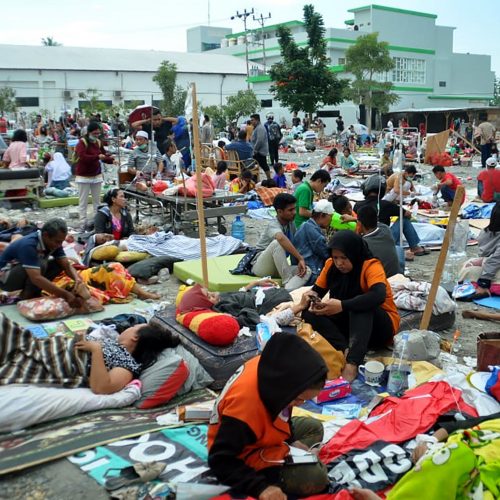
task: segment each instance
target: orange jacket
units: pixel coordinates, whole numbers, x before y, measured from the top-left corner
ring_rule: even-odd
[[[284,420],[280,415],[273,421],[269,412],[259,396],[257,370],[261,356],[257,356],[243,365],[228,383],[220,395],[211,418],[208,430],[208,446],[209,452],[215,440],[219,429],[222,416],[228,416],[245,422],[251,429],[256,437],[256,441],[244,448],[238,458],[242,460],[250,467],[257,470],[279,465],[289,452],[289,446],[284,442],[291,438],[291,430],[288,420]]]
[[[363,264],[360,276],[360,286],[364,294],[374,285],[378,283],[384,283],[386,286],[386,297],[384,303],[381,304],[382,309],[388,313],[393,325],[394,333],[398,332],[400,321],[400,317],[393,299],[392,289],[386,277],[385,272],[381,263],[378,259],[367,259]],[[330,286],[328,282],[328,273],[333,263],[333,259],[329,258],[326,262],[319,276],[316,281],[316,285],[321,288],[328,290]]]

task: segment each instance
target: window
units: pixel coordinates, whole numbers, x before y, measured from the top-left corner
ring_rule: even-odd
[[[340,116],[340,114],[339,110],[323,110],[317,112],[317,116],[321,118],[334,118]]]
[[[338,65],[345,65],[346,63],[346,58],[338,58]]]
[[[439,87],[446,87],[446,81],[439,81]]]
[[[392,73],[392,79],[394,83],[402,83],[425,84],[426,78],[426,61],[422,59],[406,58],[395,57],[394,59],[395,67]]]
[[[124,106],[128,108],[130,107],[134,107],[145,104],[145,101],[140,99],[136,99],[138,100],[124,100]]]
[[[202,48],[201,46],[202,52],[211,50],[218,49],[222,46],[221,45],[220,43],[212,43],[202,42]]]
[[[39,98],[37,97],[16,97],[16,102],[17,106],[22,107],[38,107],[39,105]]]
[[[264,99],[262,100],[261,101],[261,107],[264,108],[268,108],[272,107],[272,99]]]

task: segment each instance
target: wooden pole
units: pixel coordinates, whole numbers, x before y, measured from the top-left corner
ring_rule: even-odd
[[[473,144],[464,137],[459,133],[455,131],[453,132],[455,136],[461,139],[466,143],[473,149],[478,153],[481,154],[481,151]]]
[[[194,149],[196,166],[197,196],[197,201],[198,221],[201,256],[203,285],[208,288],[208,268],[207,263],[206,240],[205,222],[202,189],[201,150],[199,131],[199,124],[197,104],[196,89],[195,83],[192,83],[192,104],[193,134]]]
[[[461,184],[457,188],[450,214],[443,242],[436,266],[429,294],[420,325],[420,330],[426,330],[429,326],[430,321],[437,292],[441,280],[442,274],[446,260],[449,246],[452,238],[459,211],[465,192],[464,188]]]

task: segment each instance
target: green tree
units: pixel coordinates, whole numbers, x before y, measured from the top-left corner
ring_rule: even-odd
[[[372,110],[375,106],[380,112],[386,112],[390,105],[398,101],[400,97],[391,92],[393,85],[391,81],[382,81],[381,76],[394,68],[394,62],[390,55],[387,42],[378,41],[378,33],[372,33],[358,37],[354,45],[347,49],[345,70],[353,74],[355,78],[347,95],[355,102],[365,105],[367,112],[367,126],[371,131]]]
[[[0,88],[0,113],[2,114],[8,112],[15,112],[17,108],[15,96],[16,94],[15,90],[9,87]]]
[[[62,46],[62,43],[57,42],[53,37],[48,36],[48,37],[43,38],[42,37],[41,42],[43,46],[48,46],[52,47],[57,46]]]
[[[176,84],[177,74],[177,65],[168,61],[162,61],[157,72],[153,77],[153,81],[158,85],[162,93],[163,99],[161,108],[164,113],[170,116],[178,116],[184,114],[184,108],[187,91]]]
[[[110,109],[105,103],[101,101],[102,95],[96,88],[90,88],[85,91],[78,94],[79,98],[83,99],[87,102],[82,103],[81,107],[83,111],[87,114],[101,113]]]
[[[253,90],[241,90],[236,93],[238,94],[226,97],[226,103],[223,107],[223,111],[227,122],[237,120],[243,116],[247,116],[256,112],[261,108],[260,103],[256,95]]]
[[[212,122],[214,128],[216,133],[220,132],[226,127],[227,123],[227,118],[225,112],[224,107],[216,105],[211,105],[209,106],[203,106],[202,109],[203,114],[207,114]]]
[[[500,78],[495,77],[493,91],[493,98],[488,105],[493,106],[500,106]]]
[[[282,60],[272,65],[270,72],[273,83],[270,88],[275,98],[292,111],[304,111],[312,115],[317,109],[326,105],[335,105],[343,101],[345,92],[348,86],[348,80],[338,79],[334,73],[329,69],[330,60],[327,56],[324,21],[321,15],[314,11],[313,5],[305,5],[303,9],[304,13],[304,22],[308,40],[304,47],[299,47],[294,40],[289,28],[281,26],[277,29]]]

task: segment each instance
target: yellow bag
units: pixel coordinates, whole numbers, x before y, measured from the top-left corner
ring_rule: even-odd
[[[114,245],[104,245],[95,249],[92,254],[92,260],[103,261],[113,261],[119,253],[120,251],[118,247]]]
[[[151,256],[146,252],[130,251],[121,251],[115,258],[116,262],[124,263],[135,262],[143,260]]]
[[[346,363],[345,360],[344,354],[337,350],[320,334],[312,329],[312,325],[305,323],[301,323],[297,329],[297,334],[303,339],[315,350],[319,353],[325,362],[328,369],[327,379],[332,380],[339,377]]]

